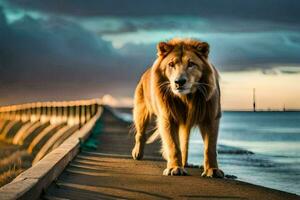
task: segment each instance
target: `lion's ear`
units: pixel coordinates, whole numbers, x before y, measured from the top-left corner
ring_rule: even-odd
[[[173,46],[165,42],[160,42],[159,44],[158,42],[157,49],[158,53],[156,54],[159,56],[165,56],[170,52],[172,51],[173,47]]]
[[[206,42],[196,42],[198,43],[193,45],[193,46],[196,51],[201,55],[205,56],[207,59],[209,52],[209,44]]]

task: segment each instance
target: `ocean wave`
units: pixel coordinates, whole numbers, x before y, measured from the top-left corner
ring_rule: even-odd
[[[218,153],[221,154],[243,154],[250,155],[254,154],[254,152],[241,148],[231,146],[223,145],[218,145]]]

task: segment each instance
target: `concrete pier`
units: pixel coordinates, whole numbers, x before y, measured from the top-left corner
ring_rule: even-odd
[[[276,190],[228,179],[219,179],[203,178],[200,176],[201,170],[198,168],[192,168],[188,169],[190,175],[179,177],[167,177],[162,175],[165,164],[159,153],[160,146],[159,142],[146,146],[145,153],[145,159],[141,161],[135,161],[131,158],[130,153],[133,146],[134,137],[129,132],[129,124],[119,119],[106,109],[94,128],[91,136],[99,142],[98,147],[94,149],[87,150],[83,148],[79,154],[73,159],[56,181],[49,186],[41,197],[47,199],[210,199],[261,199],[265,200],[294,199],[300,199],[299,196]]]

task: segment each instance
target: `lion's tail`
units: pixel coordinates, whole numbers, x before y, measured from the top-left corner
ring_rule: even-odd
[[[150,135],[146,142],[146,144],[148,144],[152,143],[157,140],[159,139],[160,135],[157,129],[152,133],[151,137]]]

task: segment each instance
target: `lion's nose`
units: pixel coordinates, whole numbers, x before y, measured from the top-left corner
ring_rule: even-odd
[[[179,78],[181,79],[176,79],[175,82],[176,86],[182,87],[180,86],[182,86],[186,83],[186,79],[184,78]]]

